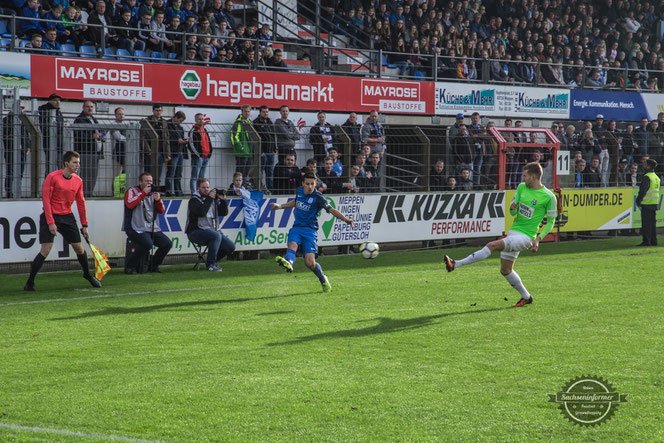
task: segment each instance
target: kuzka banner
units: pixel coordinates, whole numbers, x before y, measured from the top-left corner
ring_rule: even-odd
[[[632,188],[603,188],[601,189],[575,189],[562,191],[562,202],[563,212],[559,216],[555,229],[561,232],[587,231],[617,229],[628,229],[632,227]],[[509,207],[516,191],[506,191],[505,206],[506,215],[505,224],[505,229],[507,232],[513,223],[514,217],[509,216]]]

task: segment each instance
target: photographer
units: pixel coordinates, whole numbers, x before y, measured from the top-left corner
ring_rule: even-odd
[[[126,191],[124,198],[125,207],[123,229],[129,238],[136,246],[133,252],[127,259],[125,266],[125,274],[138,274],[137,266],[140,259],[146,252],[151,250],[154,244],[158,248],[154,255],[149,268],[149,272],[160,273],[159,266],[172,247],[171,240],[161,232],[157,215],[165,212],[165,208],[158,192],[152,192],[153,186],[153,178],[149,172],[142,172],[139,177],[139,185],[133,187]]]
[[[220,232],[219,227],[219,217],[228,215],[228,206],[224,190],[211,189],[208,178],[198,178],[197,183],[197,189],[189,200],[187,220],[185,231],[190,241],[199,245],[206,245],[208,249],[206,267],[208,271],[221,272],[222,268],[218,266],[217,262],[235,250],[235,245],[231,239]]]

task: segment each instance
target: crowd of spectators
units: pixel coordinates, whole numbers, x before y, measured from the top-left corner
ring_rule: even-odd
[[[664,86],[664,64],[661,41],[664,30],[664,5],[660,2],[617,0],[501,0],[485,2],[471,0],[445,1],[345,0],[337,2],[323,0],[324,14],[336,24],[337,32],[346,33],[374,48],[401,53],[388,55],[389,62],[412,75],[417,71],[429,76],[433,73],[432,54],[442,56],[437,67],[439,76],[450,78],[473,79],[590,87],[627,87],[639,90],[660,91]],[[625,76],[621,70],[630,69]]]
[[[174,59],[183,56],[185,62],[208,66],[219,65],[224,67],[288,69],[282,50],[272,48],[273,34],[268,24],[248,23],[243,25],[233,14],[233,0],[211,0],[207,1],[185,0],[122,0],[100,0],[95,2],[87,0],[12,0],[13,11],[19,16],[16,35],[31,42],[25,48],[49,55],[61,55],[63,44],[94,46],[101,54],[107,48],[126,50],[134,56],[134,50],[143,51],[147,54],[160,53],[165,57],[172,53]]]
[[[395,64],[402,74],[432,76],[434,67],[432,55],[438,54],[437,73],[442,78],[473,79],[594,88],[623,88],[656,92],[664,88],[664,64],[661,41],[664,30],[664,4],[639,0],[537,0],[500,0],[483,4],[479,1],[405,0],[322,0],[320,9],[323,25],[333,32],[354,37],[351,42],[389,51],[389,63]],[[12,0],[12,7],[21,18],[18,34],[30,40],[35,33],[43,37],[41,42],[32,41],[29,46],[57,54],[62,43],[105,45],[119,49],[182,54],[185,61],[207,65],[222,64],[232,66],[288,69],[280,49],[272,50],[271,43],[275,38],[268,24],[242,23],[233,16],[233,0],[111,0],[94,2],[90,0]],[[315,7],[310,3],[305,10],[311,12]],[[44,23],[34,19],[52,20]]]
[[[569,175],[561,177],[560,185],[565,188],[575,188],[622,186],[637,186],[645,170],[645,163],[650,158],[657,161],[658,166],[655,172],[661,176],[664,172],[662,165],[664,161],[664,111],[654,121],[644,117],[637,128],[630,122],[621,122],[621,129],[615,120],[604,121],[604,115],[598,114],[595,121],[586,121],[581,129],[571,123],[556,122],[551,125],[550,131],[560,142],[560,149],[571,153],[571,166]],[[450,176],[445,176],[443,160],[436,160],[430,172],[430,190],[470,190],[497,189],[497,162],[498,144],[486,131],[496,124],[489,122],[483,127],[479,113],[473,113],[470,122],[466,123],[464,114],[457,114],[455,123],[448,128],[448,148],[453,162]],[[528,132],[502,132],[503,137],[510,143],[534,144],[526,147],[509,147],[506,153],[506,189],[516,189],[521,180],[523,166],[530,162],[539,162],[546,173],[551,172],[552,164],[551,149],[537,146],[547,142],[543,133]],[[524,123],[520,121],[513,122],[510,118],[504,120],[504,127],[522,128]],[[615,167],[617,162],[617,173],[613,174]]]

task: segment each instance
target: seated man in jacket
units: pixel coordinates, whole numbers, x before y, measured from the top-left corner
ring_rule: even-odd
[[[158,192],[152,192],[153,186],[153,178],[150,173],[144,172],[139,175],[139,185],[133,187],[126,191],[124,198],[125,207],[123,229],[128,237],[135,245],[134,251],[128,258],[125,264],[125,274],[136,274],[139,261],[153,246],[157,246],[148,271],[160,273],[159,266],[172,247],[172,242],[166,235],[161,232],[158,214],[165,213],[165,208]]]
[[[198,178],[197,183],[197,189],[189,200],[187,221],[185,231],[190,241],[199,245],[206,245],[208,249],[206,267],[208,271],[221,272],[222,268],[218,266],[217,262],[235,250],[235,245],[231,239],[220,232],[219,227],[219,217],[228,215],[228,206],[225,193],[218,193],[216,189],[210,189],[210,184],[208,178]]]

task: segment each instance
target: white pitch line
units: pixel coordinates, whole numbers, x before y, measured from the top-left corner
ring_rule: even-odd
[[[74,431],[64,429],[48,428],[36,426],[26,426],[8,423],[4,423],[0,422],[0,428],[25,431],[30,432],[37,432],[62,435],[83,438],[91,438],[135,443],[162,443],[164,441],[140,439],[122,436]]]
[[[0,307],[35,304],[53,303],[57,302],[74,301],[130,296],[134,295],[161,294],[202,290],[235,288],[259,286],[263,286],[284,283],[284,279],[279,281],[257,282],[211,286],[178,288],[159,290],[130,292],[126,293],[106,293],[95,295],[66,298],[47,299],[15,302],[0,304]],[[434,272],[440,272],[437,270],[424,270],[420,271],[409,271],[373,274],[373,276],[390,276]],[[366,275],[358,275],[354,276],[344,276],[336,277],[335,280],[340,280],[360,278],[366,278]]]

